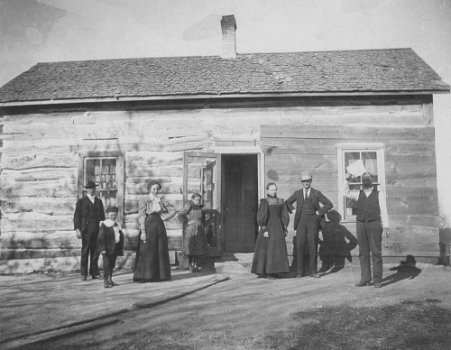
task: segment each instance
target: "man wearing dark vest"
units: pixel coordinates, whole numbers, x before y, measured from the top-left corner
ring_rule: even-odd
[[[388,225],[388,214],[386,206],[386,198],[384,192],[377,190],[376,186],[373,187],[372,174],[368,172],[362,173],[362,189],[349,190],[349,182],[350,174],[346,175],[346,181],[344,187],[344,193],[346,197],[355,201],[357,210],[356,221],[356,230],[359,248],[359,256],[361,271],[361,278],[359,282],[354,285],[357,287],[370,286],[372,280],[376,288],[382,287],[382,274],[383,270],[382,259],[382,235],[389,238]],[[371,255],[373,275],[371,271],[370,252]]]
[[[294,222],[294,228],[296,231],[296,267],[297,277],[303,277],[306,273],[304,265],[305,253],[306,246],[308,247],[309,255],[309,276],[319,278],[320,276],[317,272],[317,258],[318,236],[320,225],[320,221],[324,220],[324,215],[328,210],[332,209],[333,205],[330,200],[319,191],[311,187],[312,179],[312,175],[308,172],[303,172],[301,176],[301,181],[303,188],[294,192],[292,196],[287,199],[286,203],[289,211],[291,214],[294,208],[292,203],[296,202],[296,210]]]
[[[85,188],[87,194],[77,201],[74,216],[74,229],[78,239],[82,238],[81,261],[81,273],[83,282],[87,279],[88,271],[88,259],[90,260],[90,264],[89,272],[93,279],[97,279],[99,276],[99,270],[98,266],[99,252],[97,249],[97,244],[99,229],[99,225],[101,221],[105,220],[105,214],[102,201],[95,195],[96,185],[93,181],[89,181],[84,188]]]

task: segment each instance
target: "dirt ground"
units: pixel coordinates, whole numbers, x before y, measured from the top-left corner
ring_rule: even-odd
[[[343,270],[326,275],[319,279],[307,277],[298,279],[289,277],[275,280],[260,279],[248,272],[249,268],[234,262],[227,262],[218,268],[214,275],[231,277],[229,279],[185,296],[154,307],[124,313],[112,324],[32,345],[23,346],[22,349],[228,349],[450,349],[451,340],[451,268],[426,264],[417,264],[418,271],[408,273],[388,270],[395,265],[384,265],[384,288],[365,287],[357,288],[353,284],[360,279],[360,270],[358,264],[349,264]]]

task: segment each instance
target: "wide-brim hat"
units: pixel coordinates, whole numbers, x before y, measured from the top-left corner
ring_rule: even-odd
[[[86,185],[83,187],[86,189],[94,189],[99,185],[95,184],[91,179],[90,181],[88,181]]]
[[[310,181],[312,180],[312,176],[310,172],[306,171],[304,171],[301,175],[301,182],[304,181]]]

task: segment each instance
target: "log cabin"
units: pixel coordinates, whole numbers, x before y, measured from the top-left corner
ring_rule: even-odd
[[[0,88],[1,238],[0,273],[24,273],[36,271],[78,270],[81,244],[73,232],[73,214],[76,201],[82,194],[83,184],[92,179],[98,184],[98,193],[106,205],[118,205],[125,233],[127,252],[119,266],[131,266],[138,235],[137,215],[139,198],[146,194],[146,185],[150,179],[161,180],[164,198],[178,210],[194,191],[203,194],[205,208],[214,209],[207,226],[210,255],[219,256],[224,253],[252,252],[257,231],[256,216],[259,198],[265,196],[265,183],[277,182],[279,197],[286,198],[299,188],[301,171],[308,170],[313,174],[313,187],[322,190],[342,216],[342,223],[355,234],[355,211],[343,196],[342,186],[347,165],[360,159],[375,176],[376,183],[386,191],[391,237],[384,242],[383,256],[397,258],[410,254],[426,259],[438,257],[439,247],[439,217],[437,193],[433,93],[449,93],[450,88],[411,48],[310,52],[236,54],[235,34],[237,27],[232,14],[221,19],[223,51],[219,56],[144,58],[38,63]],[[182,224],[175,218],[166,222],[173,262],[182,243]],[[286,240],[291,255],[294,233],[291,222]],[[358,177],[351,186],[359,187]]]

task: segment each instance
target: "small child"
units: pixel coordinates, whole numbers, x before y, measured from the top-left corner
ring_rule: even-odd
[[[205,256],[207,252],[207,239],[205,229],[205,218],[202,203],[202,196],[198,193],[194,193],[191,198],[191,200],[186,203],[183,209],[178,214],[185,218],[183,237],[183,252],[185,256],[188,256],[189,264],[189,268],[191,272],[201,272],[201,267],[200,265],[202,256]]]
[[[117,256],[123,256],[123,250],[124,238],[120,224],[116,222],[118,214],[118,207],[109,207],[106,211],[107,215],[107,219],[100,222],[100,226],[98,238],[98,251],[103,255],[103,266],[104,288],[110,288],[118,285],[112,281],[112,273],[114,269]]]
[[[351,262],[352,261],[351,252],[357,245],[357,238],[343,226],[341,224],[340,226],[341,216],[336,210],[331,210],[326,213],[328,221],[322,231],[323,240],[320,243],[319,255],[322,262],[322,266],[319,272],[335,272],[343,268],[345,264],[345,257]]]

